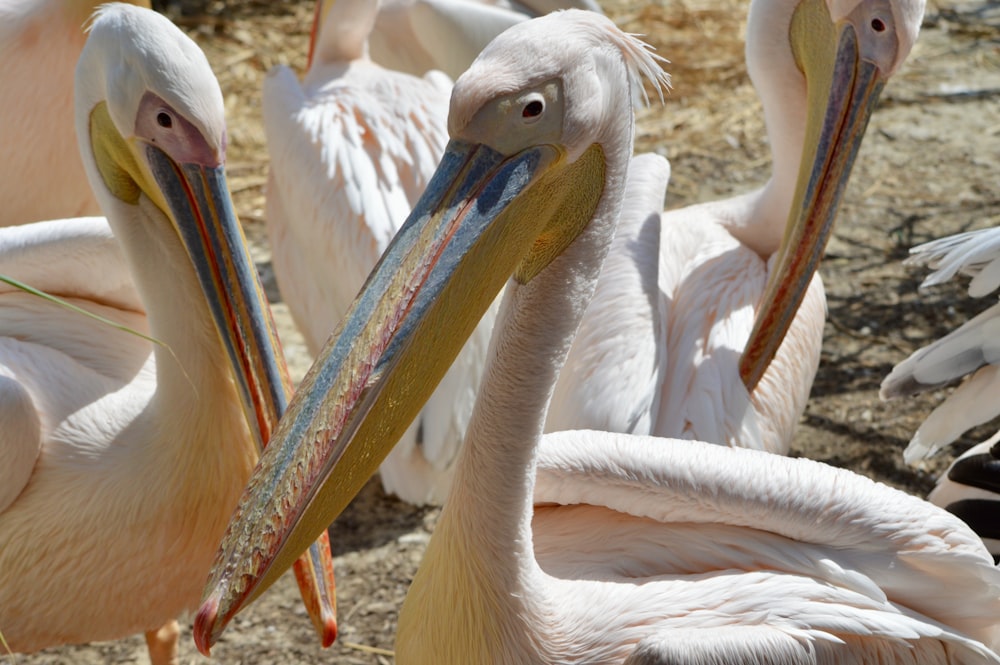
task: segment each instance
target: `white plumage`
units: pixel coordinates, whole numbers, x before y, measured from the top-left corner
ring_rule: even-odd
[[[994,419],[1000,412],[996,397],[1000,388],[1000,305],[993,305],[944,337],[925,346],[897,365],[883,381],[879,396],[888,399],[916,394],[941,387],[966,377],[926,418],[914,434],[904,453],[907,462],[913,463],[933,454],[971,428]],[[928,499],[962,516],[983,536],[994,555],[1000,555],[1000,532],[996,527],[996,508],[1000,503],[1000,469],[994,449],[995,436],[964,453],[941,477]],[[1000,229],[990,228],[946,237],[912,248],[907,264],[928,266],[934,270],[921,284],[921,288],[934,286],[961,274],[971,277],[967,293],[972,297],[984,297],[1000,288]]]
[[[379,12],[369,40],[372,60],[392,70],[420,76],[437,69],[452,78],[459,76],[492,38],[510,26],[528,19],[527,15],[506,7],[469,0],[384,0],[379,3]]]
[[[7,463],[0,470],[0,515],[19,497],[31,478],[42,450],[38,443],[51,427],[92,400],[83,395],[113,393],[142,369],[151,351],[148,343],[132,335],[109,332],[108,328],[78,314],[73,314],[4,283],[0,290],[3,304],[0,310],[3,332],[2,388],[0,394]],[[79,218],[13,227],[0,233],[0,273],[89,308],[139,330],[146,330],[145,311],[117,244],[104,218]],[[78,428],[95,435],[93,418],[80,413]],[[136,414],[128,411],[113,419],[127,421]],[[81,441],[86,450],[101,437],[94,436],[95,441]],[[97,414],[115,412],[107,407],[97,407]]]
[[[546,421],[546,431],[581,429],[647,434],[653,432],[668,366],[668,353],[664,342],[667,328],[663,295],[658,282],[660,266],[658,249],[662,242],[661,212],[670,174],[670,166],[666,160],[651,154],[642,154],[634,158],[629,170],[626,194],[616,233],[596,286],[594,296],[581,323],[555,388]]]
[[[460,75],[491,40],[512,25],[555,10],[573,8],[601,11],[595,0],[529,0],[524,2],[461,0],[381,0],[374,28],[369,39],[372,59],[387,68],[420,76],[431,70],[439,70],[454,78]]]
[[[447,141],[446,117],[452,82],[446,74],[459,75],[494,36],[529,17],[515,8],[464,0],[342,0],[317,3],[310,67],[301,84],[290,69],[278,66],[268,75],[263,92],[264,120],[271,160],[267,213],[276,280],[312,354],[317,354],[427,184]],[[381,467],[384,489],[411,503],[441,503],[446,495],[454,462],[474,402],[495,312],[486,315],[412,428]],[[529,10],[539,12],[580,4],[597,10],[590,0],[535,3]]]
[[[928,416],[915,434],[905,453],[907,461],[912,462],[932,454],[970,428],[988,421],[1000,414],[1000,409],[993,398],[1000,387],[1000,305],[993,305],[946,336],[920,349],[895,367],[882,383],[880,395],[885,399],[922,392],[940,387],[971,374],[951,395]],[[930,266],[934,271],[921,283],[921,289],[939,284],[959,274],[971,276],[968,292],[971,297],[982,297],[1000,288],[1000,229],[984,229],[935,240],[913,248],[906,264]]]
[[[324,55],[322,29],[316,57],[301,84],[289,67],[276,67],[268,74],[263,91],[263,115],[271,164],[267,195],[267,221],[277,281],[312,354],[317,353],[343,315],[428,180],[446,143],[445,115],[452,82],[439,73],[421,78],[389,71],[365,58],[349,56],[331,62]],[[328,18],[333,25],[340,15],[332,14]]]

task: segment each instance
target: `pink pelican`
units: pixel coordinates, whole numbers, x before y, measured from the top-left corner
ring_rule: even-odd
[[[311,353],[315,355],[346,311],[367,276],[427,184],[447,142],[446,116],[452,81],[436,67],[455,75],[464,71],[487,42],[508,27],[529,18],[524,12],[469,0],[336,0],[320,0],[316,5],[307,73],[301,83],[289,67],[275,67],[266,79],[263,92],[263,113],[271,160],[266,214],[276,280]],[[413,504],[440,504],[446,496],[456,456],[474,403],[495,315],[495,307],[483,319],[424,410],[380,468],[384,489]],[[532,4],[537,12],[578,4],[599,9],[588,0],[546,0]]]
[[[597,281],[623,202],[632,148],[633,114],[621,104],[638,90],[643,74],[659,88],[666,79],[645,44],[592,12],[567,11],[520,24],[497,38],[456,83],[449,115],[450,144],[430,185],[292,401],[233,518],[195,625],[195,639],[204,652],[240,607],[264,590],[347,504],[403,432],[501,287],[507,285],[489,360],[448,499],[400,616],[395,659],[401,663],[894,663],[999,663],[995,622],[1000,603],[1000,572],[974,533],[956,517],[930,504],[842,469],[756,451],[598,431],[542,432],[552,388]],[[825,4],[806,1],[799,19],[842,36],[843,58],[855,58],[852,23],[829,13]]]
[[[865,128],[885,81],[899,69],[916,39],[924,7],[923,0],[854,0],[829,11],[853,25],[859,60],[837,61],[839,33],[805,23],[806,0],[751,0],[746,41],[747,69],[762,101],[773,162],[772,178],[761,188],[743,195],[664,212],[656,230],[647,222],[643,238],[616,240],[555,392],[546,429],[586,428],[701,440],[786,454],[817,370],[826,315],[825,295],[816,268],[824,249]],[[776,325],[788,323],[788,333],[777,350]],[[772,347],[760,349],[763,339]]]
[[[226,135],[221,91],[201,50],[165,18],[147,9],[114,3],[97,11],[77,69],[75,118],[81,156],[94,192],[108,218],[73,219],[8,227],[0,232],[0,271],[155,337],[158,346],[9,287],[0,293],[0,388],[5,454],[0,469],[0,630],[13,651],[28,652],[54,645],[116,638],[145,631],[153,664],[176,662],[177,615],[196,606],[217,545],[240,492],[286,401],[287,380],[269,313],[232,208],[224,174]],[[328,548],[325,560],[309,559],[296,571],[314,577],[302,583],[309,608],[329,642],[335,630]]]

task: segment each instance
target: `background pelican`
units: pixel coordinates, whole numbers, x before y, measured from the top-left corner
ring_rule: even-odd
[[[427,184],[448,139],[445,125],[452,80],[438,71],[419,78],[384,68],[368,58],[366,41],[379,7],[375,0],[325,0],[317,3],[309,69],[301,84],[288,67],[276,67],[268,76],[263,89],[263,114],[270,156],[266,217],[275,275],[282,294],[313,355],[317,354]],[[473,406],[494,317],[485,317],[426,407],[380,470],[384,488],[411,503],[440,503],[446,497],[452,466]]]
[[[14,651],[31,651],[55,644],[110,639],[145,630],[154,664],[175,660],[178,613],[196,604],[206,570],[227,518],[285,399],[283,367],[276,358],[273,327],[229,200],[224,173],[225,133],[222,95],[201,50],[166,19],[150,10],[115,3],[98,11],[77,69],[75,117],[80,151],[92,185],[121,246],[121,254],[105,220],[90,217],[5,228],[0,236],[0,271],[153,336],[163,343],[157,346],[9,287],[0,292],[0,389],[5,461],[0,470],[0,631]],[[333,615],[321,617],[327,634],[335,629]]]
[[[701,440],[786,453],[807,399],[819,361],[826,311],[822,282],[814,272],[824,248],[869,117],[885,81],[899,69],[917,37],[924,6],[923,0],[860,0],[844,10],[844,18],[855,26],[856,54],[842,64],[834,58],[841,34],[832,30],[802,38],[804,17],[823,0],[752,0],[749,11],[746,44],[747,69],[763,103],[774,173],[764,187],[748,194],[664,212],[657,233],[647,224],[646,239],[613,248],[555,391],[547,430],[587,428]],[[780,322],[792,322],[776,356],[756,355],[759,341],[784,334]],[[756,376],[752,384],[740,379],[752,367]],[[622,272],[636,274],[627,284],[615,276]],[[789,296],[801,290],[802,305]],[[752,356],[740,361],[747,346]]]
[[[466,0],[405,0],[383,3],[372,0],[317,1],[308,72],[300,83],[288,67],[275,67],[264,82],[263,109],[271,163],[266,214],[276,280],[312,355],[317,354],[426,185],[445,147],[447,104],[453,82],[434,67],[456,75],[465,69],[488,41],[508,27],[529,17],[513,9]],[[440,503],[446,497],[455,459],[475,398],[496,310],[488,312],[421,415],[381,468],[384,489],[413,504]],[[598,10],[594,2],[565,0],[531,5],[538,12],[577,4]]]
[[[904,453],[907,462],[912,463],[933,454],[968,430],[1000,416],[1000,406],[996,399],[1000,385],[1000,351],[997,333],[1000,322],[1000,304],[995,304],[944,337],[918,350],[894,368],[882,383],[880,394],[883,400],[912,395],[938,388],[968,376],[946,399],[929,414],[914,434]],[[965,452],[941,477],[928,499],[963,518],[983,537],[993,555],[1000,558],[1000,531],[996,509],[1000,506],[1000,450],[994,447],[1000,437],[999,433]],[[942,283],[960,273],[972,277],[967,291],[971,297],[984,297],[1000,288],[1000,229],[990,228],[942,238],[913,248],[907,264],[928,265],[935,270],[922,282],[921,289]]]
[[[234,517],[195,625],[198,644],[204,651],[239,606],[265,589],[303,545],[345,506],[429,394],[428,373],[439,376],[511,273],[487,369],[449,498],[401,614],[396,654],[398,662],[752,662],[769,663],[896,662],[1000,662],[1000,656],[978,640],[993,642],[1000,575],[976,536],[962,522],[929,504],[843,470],[752,451],[599,432],[565,432],[542,437],[547,401],[595,283],[620,211],[632,144],[632,115],[616,112],[644,75],[662,84],[664,76],[643,44],[591,12],[565,12],[515,26],[492,43],[456,85],[448,124],[452,141],[428,190],[392,244],[338,331],[297,392]],[[815,26],[838,21],[813,4]],[[534,514],[539,552],[533,548],[533,500],[546,506]]]
[[[65,148],[75,143],[73,119],[73,73],[85,39],[83,25],[98,2],[54,0],[11,0],[0,4],[0,87],[4,99],[0,107],[0,142],[7,157],[0,164],[0,226],[73,216],[98,214],[99,210],[77,151]],[[136,0],[133,4],[150,6],[147,0]]]

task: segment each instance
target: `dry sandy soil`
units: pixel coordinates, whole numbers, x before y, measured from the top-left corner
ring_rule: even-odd
[[[990,425],[968,434],[961,444],[919,470],[903,466],[900,452],[922,417],[944,392],[918,400],[882,404],[876,395],[879,382],[893,366],[921,344],[948,331],[987,304],[970,302],[958,286],[917,293],[922,274],[899,264],[912,244],[951,233],[1000,222],[1000,26],[1000,4],[943,0],[928,7],[922,34],[907,64],[887,88],[871,124],[822,269],[829,299],[829,317],[821,367],[795,443],[795,453],[848,468],[922,495],[955,452],[991,434]],[[742,46],[745,6],[736,0],[677,0],[657,6],[632,0],[616,0],[606,11],[627,30],[645,34],[671,62],[675,90],[664,103],[641,113],[638,149],[660,151],[671,159],[674,173],[667,208],[745,191],[765,182],[769,157],[759,106],[744,71]],[[326,652],[319,649],[292,583],[286,579],[236,620],[213,654],[219,663],[389,663],[397,611],[436,520],[437,510],[412,508],[384,495],[373,481],[331,530],[338,574],[341,641]],[[222,83],[230,116],[230,175],[236,203],[265,277],[270,271],[262,220],[266,157],[259,115],[259,88],[264,71],[279,61],[302,68],[312,3],[233,0],[226,2],[185,2],[165,8],[205,48]],[[15,660],[24,665],[51,663],[147,663],[140,637],[122,641],[56,649]],[[275,289],[271,289],[291,363],[300,374],[309,362]],[[208,663],[196,653],[187,630],[182,637],[182,663]]]

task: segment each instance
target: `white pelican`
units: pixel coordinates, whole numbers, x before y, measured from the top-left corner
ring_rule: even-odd
[[[944,337],[920,349],[895,367],[882,383],[880,395],[883,399],[912,395],[935,389],[971,375],[928,415],[915,433],[903,454],[907,462],[912,463],[933,454],[969,429],[992,420],[1000,414],[996,397],[1000,388],[1000,351],[997,332],[1000,324],[1000,305],[995,304]],[[997,509],[1000,505],[1000,449],[994,447],[1000,438],[1000,431],[994,437],[973,447],[957,459],[941,477],[928,499],[963,518],[982,536],[993,554],[1000,558],[1000,530],[997,526]],[[935,270],[921,283],[921,288],[939,284],[961,273],[972,277],[968,290],[970,297],[983,297],[1000,289],[1000,229],[990,228],[946,237],[912,248],[908,264],[928,265]]]
[[[450,145],[433,180],[293,400],[232,521],[195,624],[195,638],[203,652],[241,605],[261,592],[352,498],[412,418],[477,320],[510,275],[488,364],[448,500],[400,615],[395,659],[401,663],[997,663],[996,611],[1000,610],[1000,573],[976,536],[958,519],[927,503],[839,468],[747,450],[594,431],[542,434],[548,398],[593,288],[618,218],[632,145],[633,114],[620,105],[638,88],[641,73],[662,86],[665,77],[644,44],[595,13],[567,11],[520,24],[498,37],[456,83],[449,118]],[[823,3],[804,3],[799,19],[849,35],[854,28],[831,17]]]
[[[99,210],[77,152],[65,148],[76,143],[73,119],[73,73],[86,36],[82,27],[98,2],[55,0],[9,0],[0,4],[0,84],[3,102],[0,106],[0,145],[7,156],[0,167],[0,226],[74,216],[98,214]],[[133,4],[149,6],[148,0],[135,0]]]
[[[160,347],[8,287],[0,293],[0,383],[4,460],[0,471],[0,630],[13,651],[27,652],[58,644],[110,639],[145,630],[153,663],[170,663],[176,656],[177,627],[173,617],[197,604],[211,558],[241,489],[284,404],[286,381],[267,308],[230,202],[224,172],[226,134],[221,91],[201,50],[165,18],[147,9],[114,3],[97,11],[76,73],[76,130],[86,172],[108,220],[85,218],[10,227],[0,232],[0,271],[156,337]],[[336,626],[329,601],[310,596],[310,607],[330,641]],[[333,581],[322,575],[302,588],[308,593],[324,593],[315,584]]]
[[[279,65],[269,73],[263,88],[263,115],[270,156],[266,217],[275,274],[281,293],[312,354],[318,352],[364,283],[367,276],[425,188],[447,143],[447,102],[453,82],[440,72],[431,72],[421,78],[387,69],[369,60],[366,43],[379,4],[374,0],[320,0],[317,4],[308,71],[300,84],[291,69]],[[471,412],[484,364],[494,315],[486,315],[427,406],[380,469],[384,489],[413,504],[441,503],[447,494],[453,466]]]
[[[917,37],[924,0],[856,0],[838,10],[853,26],[861,60],[843,64],[835,59],[838,35],[816,31],[806,40],[797,34],[815,29],[800,22],[801,0],[752,0],[749,11],[746,46],[747,70],[762,100],[774,169],[766,186],[740,196],[664,212],[657,236],[647,227],[645,240],[628,244],[629,251],[612,250],[553,397],[547,431],[586,428],[700,440],[787,453],[818,367],[826,312],[825,294],[816,268],[829,234],[869,117],[885,81],[901,66]],[[770,335],[777,320],[792,322],[775,358],[754,355],[740,363],[743,349]],[[749,394],[741,377],[752,367],[756,375],[768,368]],[[801,306],[791,298],[797,288],[805,290]],[[616,275],[633,273],[626,282]]]

